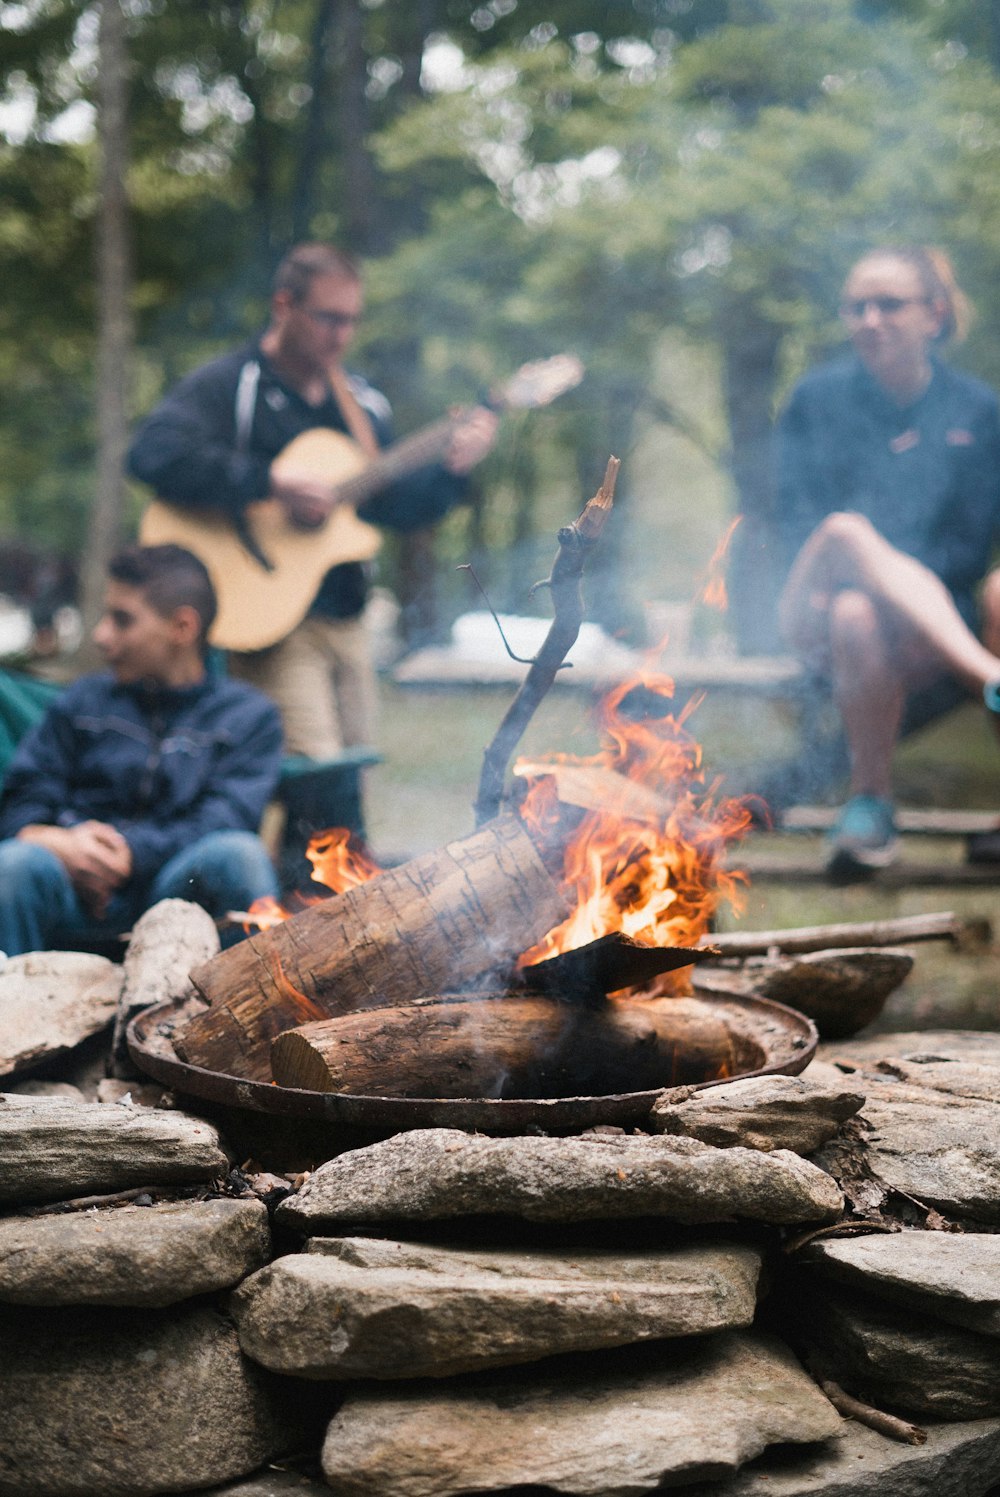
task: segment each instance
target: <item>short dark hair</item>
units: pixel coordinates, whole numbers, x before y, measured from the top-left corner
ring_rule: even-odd
[[[356,283],[362,281],[358,264],[350,255],[324,242],[296,244],[281,260],[274,275],[272,291],[288,291],[293,303],[300,304],[307,297],[313,279],[320,276],[332,276]]]
[[[217,599],[211,579],[205,566],[193,553],[175,544],[144,546],[136,544],[121,549],[109,562],[108,571],[111,580],[141,590],[150,607],[163,616],[168,618],[178,607],[189,606],[195,609],[201,622],[199,642],[203,650],[217,611]]]

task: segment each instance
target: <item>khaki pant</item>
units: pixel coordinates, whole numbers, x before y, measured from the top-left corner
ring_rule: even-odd
[[[228,658],[229,674],[257,687],[274,701],[283,719],[286,752],[320,759],[334,756],[349,746],[374,744],[377,721],[377,687],[366,626],[360,617],[339,620],[310,616],[282,641],[267,650],[250,653],[231,653]]]

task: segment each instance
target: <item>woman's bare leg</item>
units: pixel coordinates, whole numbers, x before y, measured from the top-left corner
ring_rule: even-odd
[[[850,754],[852,795],[863,794],[889,799],[892,792],[892,761],[901,726],[907,693],[896,652],[886,635],[883,621],[870,596],[847,588],[832,597],[828,618],[829,640],[835,699],[842,717]]]
[[[932,664],[957,676],[978,696],[986,684],[1000,680],[1000,656],[978,640],[962,619],[946,587],[926,566],[891,546],[862,515],[840,513],[829,516],[808,538],[793,565],[779,605],[779,616],[788,642],[806,662],[817,667],[833,666],[829,625],[832,600],[842,589],[853,589],[873,599],[884,618]],[[995,601],[995,642],[1000,644],[1000,580],[989,594]]]

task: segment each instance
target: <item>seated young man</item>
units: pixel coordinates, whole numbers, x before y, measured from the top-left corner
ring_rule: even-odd
[[[39,724],[22,740],[5,779],[0,807],[0,949],[10,955],[125,932],[144,910],[167,896],[199,902],[215,917],[278,891],[273,865],[255,831],[277,781],[282,751],[280,718],[269,698],[243,683],[208,676],[205,645],[216,607],[212,585],[203,564],[180,546],[128,547],[111,561],[104,611],[93,637],[109,669],[82,677],[61,693]]]

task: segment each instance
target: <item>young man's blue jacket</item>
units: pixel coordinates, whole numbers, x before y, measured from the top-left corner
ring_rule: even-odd
[[[0,799],[0,839],[10,838],[28,824],[71,826],[91,819],[113,824],[126,838],[132,853],[134,880],[150,880],[169,859],[212,831],[256,829],[277,782],[282,752],[282,732],[278,711],[266,696],[241,682],[207,677],[199,684],[179,689],[117,683],[109,672],[83,676],[58,696],[41,721],[25,736],[9,766]]]

